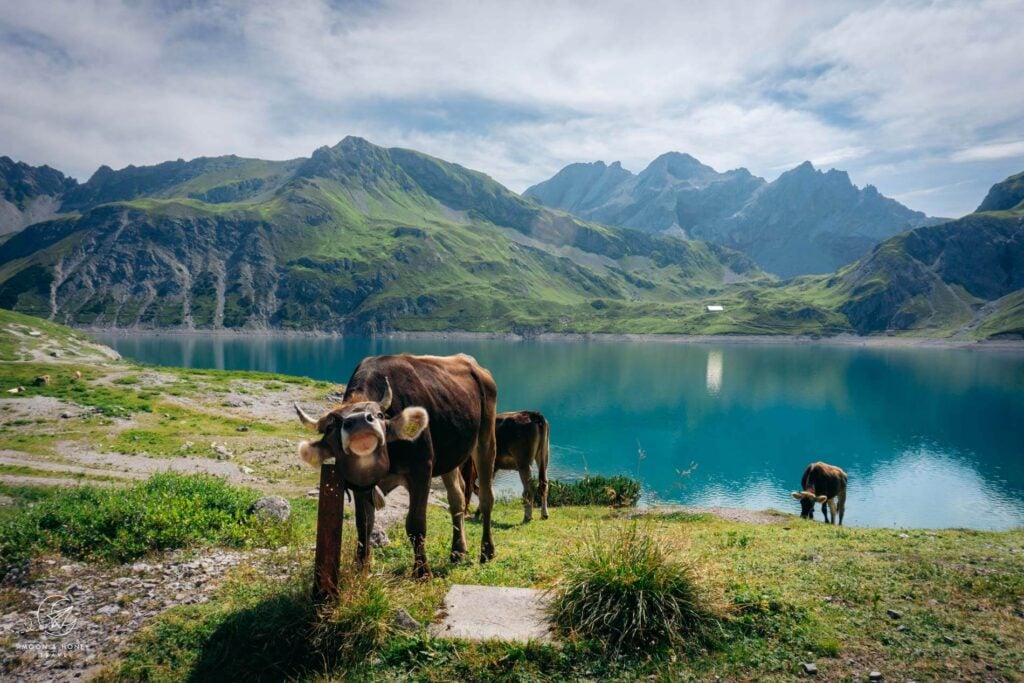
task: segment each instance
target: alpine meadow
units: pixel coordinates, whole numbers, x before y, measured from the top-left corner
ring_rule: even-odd
[[[1024,683],[1024,96],[1019,71],[1024,12],[1016,0],[868,0],[451,2],[0,0],[0,416],[0,680],[13,682],[617,682],[964,681]]]

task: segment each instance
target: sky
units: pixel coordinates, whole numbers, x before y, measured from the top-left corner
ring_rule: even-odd
[[[35,165],[48,164],[84,181],[103,163],[114,168],[225,154],[275,159],[303,156],[352,134],[380,145],[412,148],[485,172],[517,192],[546,179],[570,162],[617,161],[636,173],[667,150],[689,153],[721,171],[743,166],[769,180],[807,159],[817,167],[845,169],[857,185],[873,184],[883,193],[930,215],[957,217],[976,208],[992,184],[1024,169],[1024,80],[1021,76],[1024,2],[1017,0],[967,2],[671,1],[330,2],[326,0],[153,2],[0,0],[0,154]]]

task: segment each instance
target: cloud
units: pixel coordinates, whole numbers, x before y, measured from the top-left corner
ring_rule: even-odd
[[[955,152],[950,158],[954,161],[981,161],[1019,157],[1024,157],[1024,140],[987,144],[977,146]]]
[[[935,178],[936,164],[959,165],[959,172],[993,183],[1024,137],[1024,91],[1017,82],[1017,41],[1024,29],[1024,15],[1015,2],[938,3],[924,2],[637,2],[365,2],[212,0],[193,4],[0,0],[0,88],[10,96],[0,110],[0,153],[88,176],[101,162],[116,167],[175,158],[231,153],[268,158],[291,158],[354,133],[380,144],[410,146],[481,170],[519,191],[574,161],[619,160],[635,171],[666,150],[686,151],[721,170],[741,166],[769,178],[807,158],[819,166],[843,165],[855,180],[893,193],[957,182],[964,178]],[[920,195],[923,209],[938,195]]]

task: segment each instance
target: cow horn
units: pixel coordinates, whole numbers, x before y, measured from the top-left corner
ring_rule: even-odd
[[[302,423],[306,426],[310,428],[316,428],[317,424],[317,420],[314,419],[304,412],[302,408],[295,402],[294,407],[299,418]]]
[[[393,399],[393,392],[388,378],[385,375],[385,383],[386,387],[384,395],[378,402],[384,412],[390,407]]]

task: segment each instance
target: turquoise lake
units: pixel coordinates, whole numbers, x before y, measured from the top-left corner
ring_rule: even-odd
[[[659,342],[569,342],[417,340],[152,335],[128,336],[96,334],[96,338],[134,360],[153,364],[201,368],[246,369],[301,375],[343,383],[363,356],[401,352],[438,354],[469,353],[491,370],[499,386],[499,410],[537,409],[551,421],[552,478],[573,478],[586,474],[624,474],[642,479],[646,501],[799,511],[791,497],[807,464],[819,459],[844,468],[850,476],[846,524],[864,526],[1003,529],[1024,524],[1024,353],[927,348],[872,348],[820,345],[750,344],[678,344]],[[503,473],[497,482],[502,491],[515,492],[519,482],[515,473]]]

